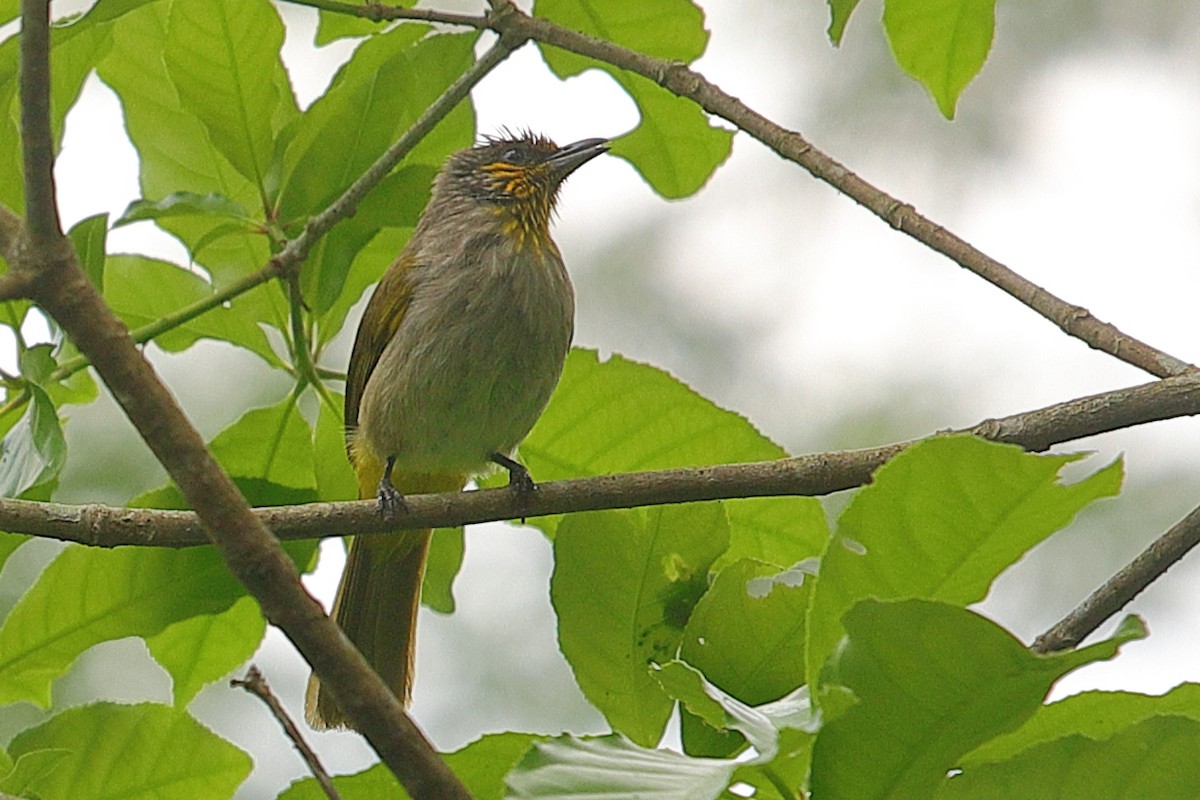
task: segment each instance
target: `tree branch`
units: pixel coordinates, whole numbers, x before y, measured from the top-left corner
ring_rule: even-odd
[[[286,0],[292,4],[306,6],[321,10],[365,18],[378,22],[402,20],[420,21],[472,27],[483,30],[488,28],[488,20],[486,16],[474,16],[444,12],[432,9],[403,8],[379,3],[352,4],[335,0]]]
[[[507,488],[406,497],[404,507],[391,522],[381,519],[374,501],[320,503],[255,509],[255,516],[281,540],[310,539],[331,535],[366,535],[405,529],[452,526],[574,512],[712,500],[777,496],[819,496],[864,485],[876,469],[910,444],[905,442],[864,450],[817,454],[773,461],[629,473],[539,484],[534,495],[517,497]],[[1053,445],[1153,421],[1200,414],[1200,374],[1190,373],[1179,377],[1082,398],[1007,417],[987,420],[963,432],[1041,452]],[[191,512],[120,508],[98,505],[75,506],[4,499],[0,503],[0,529],[102,547],[130,545],[184,547],[209,543],[195,514]]]
[[[49,0],[21,0],[22,21],[20,47],[21,134],[24,165],[24,181],[26,212],[25,228],[32,247],[43,248],[53,245],[62,235],[56,202],[53,169],[54,158],[50,111],[50,29]]]
[[[772,122],[682,63],[659,59],[571,30],[544,19],[533,18],[512,7],[511,13],[489,17],[488,26],[502,34],[516,34],[642,75],[679,96],[690,99],[708,112],[728,121],[880,217],[885,222],[996,286],[1087,345],[1159,377],[1177,375],[1196,367],[1143,342],[1094,317],[1088,310],[1064,301],[1020,275],[921,214],[910,205],[883,192],[813,146],[799,134]]]
[[[244,678],[230,680],[231,687],[241,688],[260,699],[266,706],[303,759],[324,793],[329,800],[341,800],[341,796],[316,754],[304,739],[298,728],[271,689],[261,672],[256,665],[251,664]]]
[[[21,94],[28,213],[25,247],[13,268],[30,276],[31,298],[52,316],[91,362],[135,427],[183,492],[231,570],[259,602],[265,616],[288,636],[334,693],[339,703],[414,798],[470,798],[469,793],[402,709],[395,697],[301,583],[294,565],[267,528],[254,515],[235,486],[212,457],[201,438],[77,263],[72,245],[58,227],[52,176],[53,154],[49,123],[49,69],[48,2],[22,1]]]
[[[23,224],[21,218],[6,206],[0,203],[0,256],[10,262],[18,257],[17,250],[21,242]]]
[[[1049,653],[1074,648],[1108,619],[1119,611],[1200,543],[1200,508],[1196,508],[1150,545],[1131,562],[1114,575],[1057,624],[1037,638],[1031,647],[1036,653]]]

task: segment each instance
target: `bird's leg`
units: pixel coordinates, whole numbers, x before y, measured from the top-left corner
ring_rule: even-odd
[[[406,508],[403,496],[393,485],[391,476],[395,462],[395,456],[388,456],[385,463],[383,474],[380,480],[378,490],[378,506],[380,514],[389,519],[394,517]]]
[[[518,495],[527,495],[535,491],[537,487],[527,468],[515,460],[497,452],[490,456],[491,461],[507,470],[509,474],[509,485]]]
[[[527,468],[515,460],[497,452],[489,456],[492,462],[506,469],[509,473],[509,486],[520,501],[527,501],[537,489],[537,485],[533,480]],[[521,518],[521,522],[525,523],[524,513]]]

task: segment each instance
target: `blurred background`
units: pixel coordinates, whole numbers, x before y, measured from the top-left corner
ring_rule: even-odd
[[[827,8],[821,0],[705,0],[710,46],[695,67],[719,86],[1043,287],[1179,358],[1197,361],[1194,305],[1200,283],[1200,5],[1186,0],[1066,0],[1000,4],[993,52],[948,123],[919,85],[899,71],[882,37],[879,0],[861,3],[838,50],[826,40]],[[577,343],[659,365],[723,406],[737,410],[793,453],[878,445],[1150,380],[1149,376],[1085,347],[996,289],[910,240],[745,135],[738,135],[730,159],[696,197],[670,203],[655,195],[626,162],[606,156],[575,175],[564,188],[556,235],[575,280],[578,298]],[[556,645],[548,596],[549,546],[538,532],[513,525],[472,527],[453,616],[423,613],[413,714],[441,750],[453,750],[491,730],[602,732],[605,723],[582,699]],[[1093,451],[1074,476],[1124,456],[1128,474],[1123,495],[1096,505],[1003,576],[982,609],[1028,642],[1200,501],[1200,425],[1186,418],[1074,443],[1066,451]],[[481,132],[530,126],[562,142],[593,136],[619,136],[637,124],[637,108],[598,70],[561,83],[547,71],[535,46],[526,46],[487,78],[473,95]],[[1054,696],[1100,687],[1158,693],[1199,676],[1197,561],[1180,564],[1134,603],[1153,634],[1108,663],[1090,666],[1064,679]],[[136,161],[112,93],[93,77],[69,120],[57,177],[65,224],[105,210],[116,216],[137,196]],[[205,436],[223,429],[248,405],[276,402],[290,385],[245,352],[208,342],[176,357],[148,351]],[[106,456],[70,459],[58,497],[64,502],[120,502],[166,479],[109,400],[69,410],[68,443],[105,441]],[[271,798],[305,769],[257,700],[220,682],[203,691],[191,708],[201,720],[254,755],[257,769],[238,797]],[[169,680],[135,639],[95,647],[55,689],[58,708],[96,697],[170,700]],[[315,11],[281,5],[289,34],[284,56],[303,107],[320,94],[354,43],[314,49]],[[255,659],[280,697],[298,717],[308,668],[274,630]],[[356,771],[375,759],[356,734],[311,735],[332,773]],[[145,223],[111,232],[110,249],[187,259],[181,247]],[[37,541],[20,550],[0,577],[0,605],[7,606],[56,546]],[[329,603],[341,568],[341,546],[332,542],[309,585]],[[0,728],[3,741],[38,715],[22,706]],[[342,369],[351,343],[348,335],[328,354],[327,365]],[[215,403],[210,376],[214,369],[233,377]],[[482,3],[443,1],[426,5],[475,13]],[[832,518],[846,498],[827,499]]]

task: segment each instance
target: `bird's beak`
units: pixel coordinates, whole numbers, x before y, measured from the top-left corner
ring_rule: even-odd
[[[549,166],[557,180],[562,181],[582,165],[608,150],[610,146],[609,140],[601,138],[590,138],[567,145],[561,148],[544,162]]]

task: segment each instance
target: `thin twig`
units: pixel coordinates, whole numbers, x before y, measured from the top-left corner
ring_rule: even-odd
[[[237,280],[213,292],[213,294],[183,307],[152,322],[131,331],[130,335],[135,343],[144,344],[161,335],[185,324],[216,308],[221,307],[233,299],[275,278],[274,272],[268,269],[262,269]],[[79,355],[62,362],[50,375],[50,379],[60,381],[89,366],[90,362],[86,357]]]
[[[257,666],[252,664],[243,679],[231,679],[230,686],[241,688],[262,700],[300,754],[320,786],[330,800],[342,800],[330,777],[317,756],[304,739],[299,730],[270,688]]]
[[[639,472],[542,483],[532,496],[515,497],[507,488],[406,497],[405,507],[391,521],[382,520],[373,501],[316,503],[255,509],[258,519],[282,540],[319,538],[335,531],[342,535],[367,535],[402,529],[452,526],[592,510],[635,507],[709,500],[779,496],[819,496],[864,485],[877,468],[910,444],[898,443],[865,450],[816,454],[772,461]],[[1149,422],[1200,414],[1200,375],[1189,374],[1149,384],[1081,398],[1034,411],[986,421],[963,431],[1038,452],[1057,444]],[[187,547],[209,542],[192,512],[120,508],[98,505],[77,506],[0,499],[0,530],[106,547],[128,545]]]
[[[1032,647],[1035,652],[1047,653],[1070,649],[1076,646],[1108,619],[1114,615],[1200,543],[1200,508],[1197,508],[1151,544],[1131,562],[1114,575],[1058,623],[1036,639]]]

